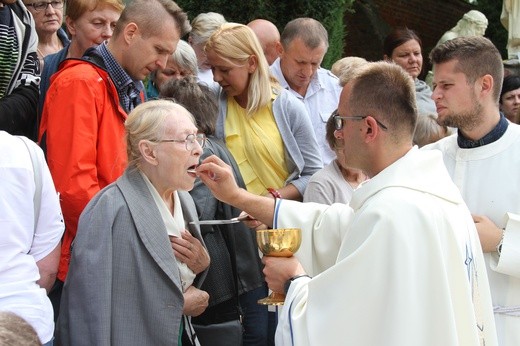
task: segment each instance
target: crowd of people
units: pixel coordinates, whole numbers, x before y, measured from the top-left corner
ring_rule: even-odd
[[[2,179],[0,197],[0,344],[13,345],[344,345],[520,345],[520,186],[515,175],[520,163],[520,76],[505,70],[498,48],[482,33],[444,37],[428,55],[432,65],[431,86],[418,78],[423,75],[423,47],[418,33],[408,28],[392,28],[382,43],[381,61],[371,63],[360,57],[342,57],[329,70],[320,66],[329,46],[327,29],[314,18],[294,18],[281,31],[270,21],[260,18],[244,24],[229,22],[220,12],[201,13],[191,18],[172,0],[72,0],[0,0],[0,138]],[[255,231],[272,228],[301,228],[303,242],[292,257],[259,256]],[[287,294],[283,308],[274,309],[256,302],[271,292]],[[214,220],[235,220],[228,223],[207,224]]]

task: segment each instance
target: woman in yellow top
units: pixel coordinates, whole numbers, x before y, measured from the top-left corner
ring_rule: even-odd
[[[307,112],[303,104],[280,86],[270,74],[268,64],[258,40],[253,31],[245,25],[233,23],[225,23],[206,42],[205,50],[208,61],[212,68],[214,80],[219,83],[219,113],[216,129],[216,136],[223,139],[236,161],[248,190],[256,194],[263,195],[270,193],[276,197],[297,200],[301,200],[310,177],[322,167],[322,163],[313,129]]]

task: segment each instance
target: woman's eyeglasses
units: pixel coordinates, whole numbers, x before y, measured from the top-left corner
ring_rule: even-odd
[[[195,149],[195,143],[198,143],[201,148],[204,148],[206,137],[204,134],[190,134],[184,139],[168,139],[158,141],[160,142],[172,142],[185,143],[186,149],[187,151],[191,151]]]
[[[54,1],[47,2],[41,1],[43,2],[34,2],[36,3],[24,4],[27,6],[31,6],[37,12],[39,12],[43,10],[46,10],[49,5],[50,5],[55,9],[62,9],[64,5],[63,1],[58,0],[54,0]]]

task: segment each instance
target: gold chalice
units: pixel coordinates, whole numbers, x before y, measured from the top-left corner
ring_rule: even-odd
[[[284,228],[280,229],[269,229],[256,231],[256,237],[258,246],[261,252],[266,256],[285,257],[289,257],[293,256],[300,246],[301,242],[301,229],[297,228]],[[258,300],[258,304],[267,305],[284,305],[285,295],[282,293],[272,292],[268,297]]]

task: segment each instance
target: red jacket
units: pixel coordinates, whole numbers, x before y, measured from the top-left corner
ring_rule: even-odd
[[[39,139],[46,148],[47,161],[57,190],[60,195],[60,200],[66,228],[63,240],[58,273],[58,278],[64,282],[68,269],[72,242],[76,235],[79,216],[87,204],[98,191],[114,181],[122,174],[127,164],[126,147],[124,140],[124,122],[128,116],[120,105],[117,91],[107,72],[100,67],[87,61],[74,59],[64,61],[59,71],[54,75],[46,96],[39,133]]]

